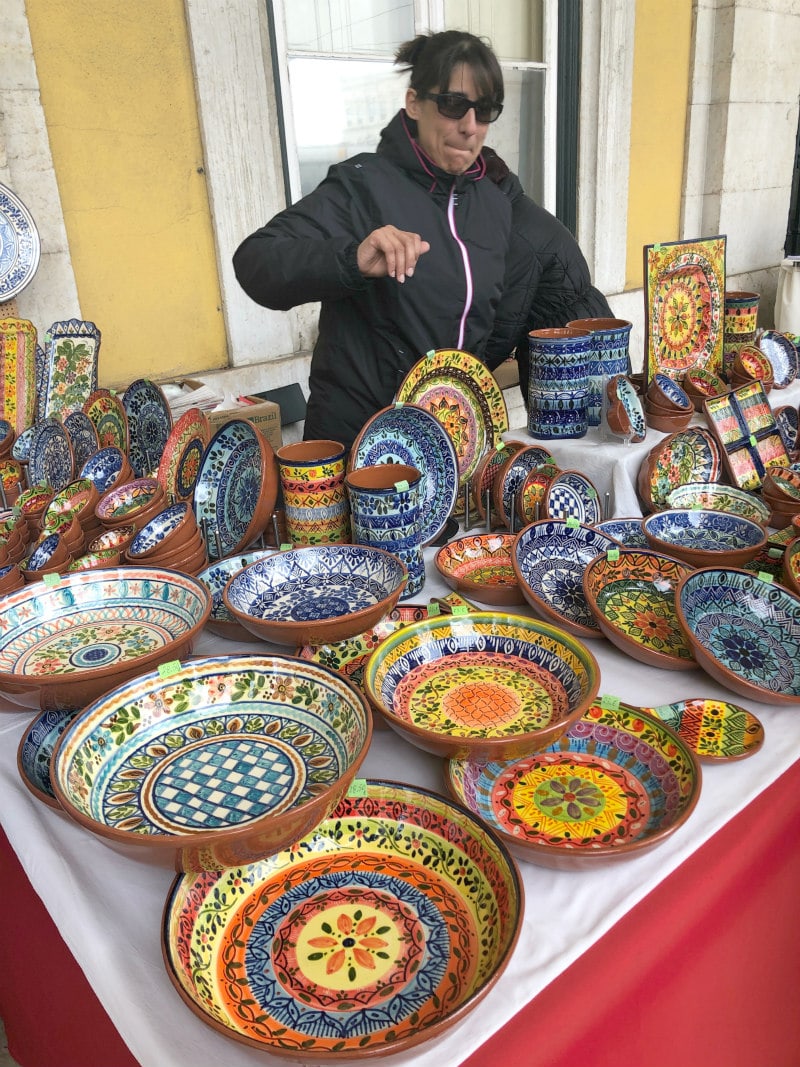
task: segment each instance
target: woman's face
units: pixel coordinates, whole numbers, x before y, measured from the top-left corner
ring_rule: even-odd
[[[435,100],[421,99],[413,89],[409,88],[406,94],[406,110],[410,117],[416,120],[418,128],[417,141],[425,153],[444,171],[453,175],[463,173],[473,164],[482,149],[489,124],[477,123],[475,110],[471,107],[461,119],[450,119],[440,114]],[[453,69],[448,86],[440,87],[439,92],[455,92],[464,94],[472,101],[480,99],[470,67],[462,63]]]

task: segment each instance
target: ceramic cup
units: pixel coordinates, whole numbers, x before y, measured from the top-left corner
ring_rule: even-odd
[[[286,536],[291,544],[300,546],[327,544],[348,543],[350,538],[348,495],[344,483],[346,450],[340,442],[329,440],[309,440],[282,446],[277,452],[280,479],[285,515]]]
[[[726,291],[724,301],[723,354],[723,373],[726,380],[730,378],[736,356],[742,347],[753,343],[755,339],[760,294],[746,291]]]
[[[406,599],[420,591],[425,582],[425,571],[421,538],[420,511],[420,490],[422,477],[419,470],[408,465],[386,463],[356,469],[347,474],[345,480],[350,502],[353,543],[384,549],[396,555],[408,569],[408,580],[401,599]]]
[[[628,376],[631,370],[629,348],[632,325],[630,321],[613,318],[586,318],[571,321],[566,325],[571,329],[589,330],[592,338],[592,350],[589,363],[589,393],[588,426],[600,426],[602,418],[602,392],[605,380],[620,374]]]
[[[570,438],[579,438],[586,434],[588,427],[588,411],[589,389],[549,390],[529,389],[528,430],[531,436],[539,439]]]

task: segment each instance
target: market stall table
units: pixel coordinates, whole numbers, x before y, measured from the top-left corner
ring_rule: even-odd
[[[480,1067],[502,1061],[534,1067],[629,1062],[699,1066],[796,1067],[800,1027],[793,1005],[798,984],[800,941],[794,903],[800,858],[794,808],[800,777],[800,709],[751,704],[767,733],[762,749],[746,760],[704,766],[700,799],[688,822],[658,847],[593,871],[556,871],[521,862],[527,909],[518,944],[504,975],[475,1010],[441,1037],[386,1059],[399,1067]],[[0,723],[0,820],[10,846],[3,855],[4,880],[14,880],[15,854],[26,876],[56,926],[47,930],[25,890],[3,912],[3,944],[8,949],[0,996],[12,1050],[25,1067],[123,1067],[132,1062],[148,1067],[262,1067],[287,1061],[224,1037],[193,1015],[172,988],[161,959],[160,921],[172,873],[114,848],[35,799],[21,783],[15,763],[17,743],[33,712],[6,704]],[[692,696],[731,697],[700,670],[677,672],[649,668],[630,659],[603,640],[588,642],[602,669],[601,692],[635,704],[657,704]],[[442,764],[387,730],[378,730],[362,774],[442,789]],[[71,976],[61,966],[56,928],[84,973],[90,989],[73,1000]],[[205,632],[196,645],[198,655],[267,647],[229,642]],[[420,600],[446,592],[427,551],[428,578]],[[116,1046],[100,1045],[104,1011],[113,1023],[102,1042],[120,1034]]]

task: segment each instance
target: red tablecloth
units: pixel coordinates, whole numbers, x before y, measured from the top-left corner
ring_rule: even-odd
[[[800,769],[799,761],[685,862],[483,1047],[464,1051],[466,1067],[494,1067],[499,1063],[532,1067],[677,1067],[797,1067],[800,1062],[800,924],[797,905],[800,882],[800,830],[797,819]],[[3,834],[0,840],[0,868],[2,875],[0,1005],[12,1054],[24,1067],[128,1067],[136,1065],[59,935]],[[175,1012],[187,1010],[176,1000]]]

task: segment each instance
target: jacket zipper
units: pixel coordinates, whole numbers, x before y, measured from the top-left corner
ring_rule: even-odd
[[[457,197],[454,183],[451,188],[448,200],[447,215],[450,231],[461,252],[464,267],[466,286],[466,293],[465,304],[460,319],[457,349],[463,350],[467,316],[472,303],[473,291],[473,284],[471,266],[468,251],[458,234],[455,222],[455,209]]]

